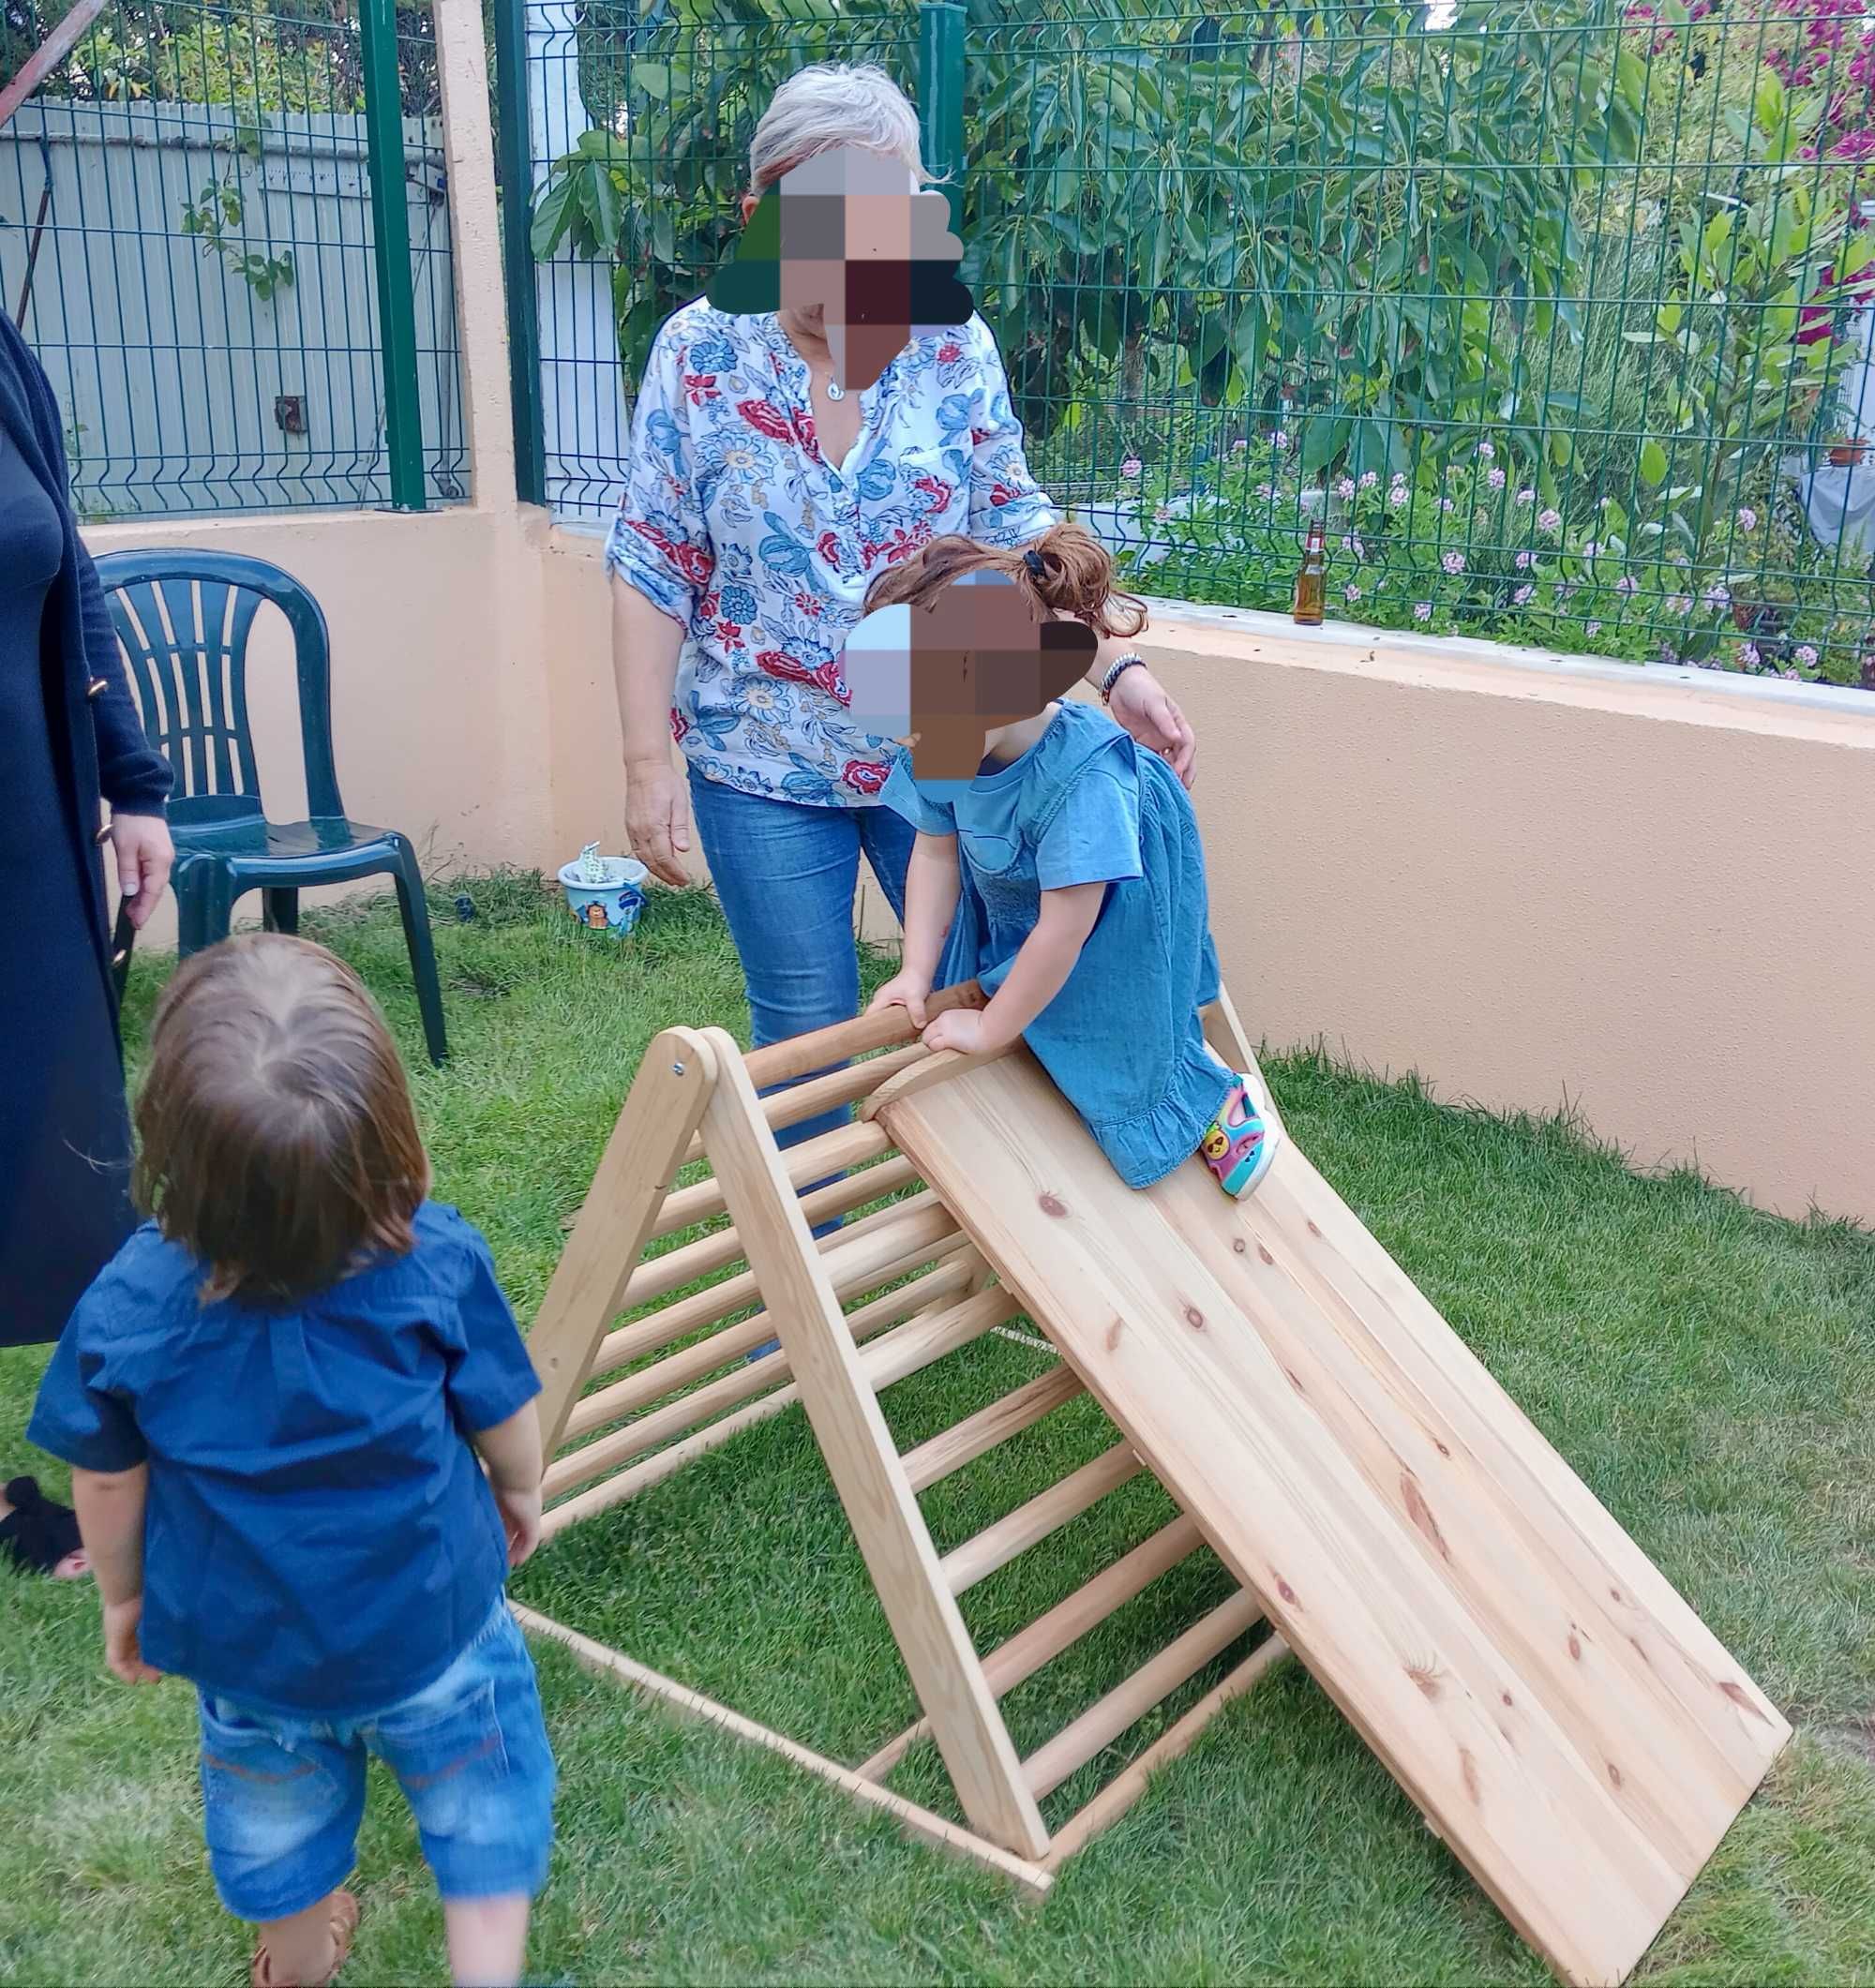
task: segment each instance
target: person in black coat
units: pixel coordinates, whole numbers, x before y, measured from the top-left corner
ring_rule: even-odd
[[[0,955],[0,1345],[56,1339],[79,1296],[134,1226],[128,1193],[130,1138],[112,978],[104,846],[108,842],[133,926],[145,923],[166,889],[172,853],[164,815],[171,770],[146,741],[93,563],[80,541],[69,497],[60,414],[47,378],[10,320],[0,311],[0,903],[7,914],[7,944]]]

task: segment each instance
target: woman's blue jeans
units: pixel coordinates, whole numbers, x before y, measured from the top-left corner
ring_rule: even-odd
[[[706,861],[745,976],[753,1045],[759,1047],[853,1018],[858,1009],[859,978],[852,910],[862,852],[896,917],[903,918],[905,880],[915,834],[909,824],[889,808],[812,806],[752,796],[691,771],[692,812]],[[851,1108],[841,1106],[779,1131],[777,1143],[787,1148],[848,1123]],[[818,1236],[838,1228],[837,1218],[814,1230]],[[774,1350],[772,1341],[755,1356]]]

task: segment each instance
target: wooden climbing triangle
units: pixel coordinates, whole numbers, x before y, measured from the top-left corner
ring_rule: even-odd
[[[1287,1139],[1255,1196],[1231,1203],[1195,1159],[1145,1193],[1125,1188],[1026,1050],[984,1059],[925,1052],[896,1009],[745,1054],[723,1030],[667,1030],[649,1049],[533,1329],[551,1534],[626,1499],[797,1402],[806,1413],[923,1711],[919,1721],[856,1766],[832,1761],[531,1610],[521,1620],[655,1698],[786,1756],[923,1837],[987,1863],[1037,1892],[1227,1705],[1294,1651],[1513,1924],[1568,1981],[1617,1982],[1632,1969],[1788,1737],[1788,1725]],[[998,1701],[1184,1558],[1208,1544],[1238,1586],[1025,1760],[1016,1754]],[[996,1650],[977,1652],[956,1598],[1144,1470],[1157,1475],[1180,1515]],[[922,1492],[1086,1393],[1116,1425],[1111,1448],[941,1556],[917,1502]],[[903,1454],[890,1436],[878,1395],[1021,1313],[1046,1334],[1061,1363]],[[1051,1831],[1039,1804],[1070,1775],[1265,1622],[1269,1630],[1219,1682],[1073,1816]],[[912,1743],[928,1735],[941,1755],[966,1821],[956,1823],[895,1794],[886,1783]],[[860,1120],[783,1151],[776,1130],[855,1101]],[[1205,1020],[1226,1061],[1256,1068],[1226,998]],[[729,1223],[652,1258],[646,1244],[728,1217]],[[679,1188],[680,1170],[702,1158],[711,1176]],[[778,1336],[782,1353],[750,1364],[744,1354]],[[978,1002],[964,987],[936,1005]]]

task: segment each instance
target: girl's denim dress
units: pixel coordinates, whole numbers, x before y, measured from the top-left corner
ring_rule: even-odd
[[[1198,1010],[1217,996],[1219,978],[1197,825],[1184,789],[1162,758],[1141,751],[1102,711],[1065,700],[1041,740],[1013,763],[964,784],[945,784],[941,800],[913,782],[908,755],[901,759],[880,798],[924,833],[958,836],[962,889],[938,980],[940,986],[975,977],[990,994],[999,987],[1038,918],[1042,889],[1105,881],[1103,908],[1063,989],[1025,1032],[1025,1040],[1130,1187],[1148,1187],[1192,1156],[1233,1082],[1205,1045]]]

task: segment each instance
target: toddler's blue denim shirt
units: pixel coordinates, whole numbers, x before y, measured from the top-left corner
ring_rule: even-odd
[[[903,756],[880,798],[922,833],[957,836],[963,889],[938,977],[940,986],[974,977],[993,994],[1038,920],[1042,891],[1094,882],[1108,885],[1102,910],[1064,988],[1026,1031],[1024,1039],[1130,1186],[1147,1187],[1190,1157],[1228,1092],[1230,1080],[1205,1046],[1198,1009],[1217,997],[1219,980],[1200,842],[1189,800],[1172,770],[1091,706],[1064,699],[1042,738],[1016,760],[957,787],[922,791]]]
[[[506,1582],[505,1530],[468,1436],[509,1418],[540,1390],[483,1238],[455,1209],[428,1202],[417,1212],[413,1250],[380,1260],[300,1303],[277,1309],[198,1299],[204,1266],[147,1223],[131,1236],[78,1304],[43,1380],[27,1440],[75,1465],[105,1472],[149,1465],[141,1644],[146,1662],[244,1705],[285,1715],[361,1716],[412,1696],[436,1681],[485,1624]]]

